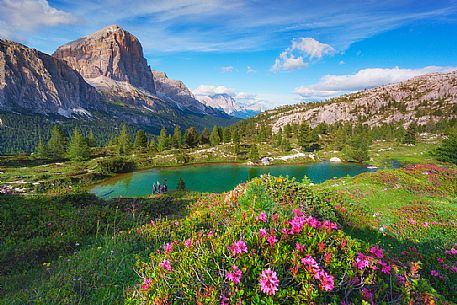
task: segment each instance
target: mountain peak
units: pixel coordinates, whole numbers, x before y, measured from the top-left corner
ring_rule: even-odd
[[[60,47],[54,52],[53,56],[64,61],[83,76],[87,81],[102,76],[110,78],[116,81],[124,81],[129,83],[134,86],[155,94],[155,87],[152,74],[143,53],[143,49],[138,39],[132,34],[117,25],[110,25],[90,35],[64,45]]]

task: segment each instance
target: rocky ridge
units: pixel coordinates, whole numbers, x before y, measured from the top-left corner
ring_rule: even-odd
[[[372,126],[402,122],[406,125],[413,121],[420,125],[424,125],[428,123],[435,123],[445,119],[457,118],[457,71],[446,73],[435,73],[416,77],[406,81],[363,91],[316,103],[303,103],[298,105],[279,108],[265,112],[265,116],[275,131],[288,124],[298,124],[305,121],[314,127],[320,123],[333,124],[338,122],[363,123]]]
[[[28,48],[21,44],[6,40],[0,40],[0,110],[18,111],[23,110],[38,113],[58,113],[66,117],[76,114],[89,115],[87,109],[103,109],[100,96],[95,89],[86,82],[81,75],[59,60],[53,57],[36,50]]]

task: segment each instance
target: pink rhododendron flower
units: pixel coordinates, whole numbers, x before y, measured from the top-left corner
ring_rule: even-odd
[[[296,248],[299,252],[303,252],[305,247],[304,243],[303,245],[301,245],[297,242],[296,244]]]
[[[276,215],[274,215],[271,217],[274,219],[272,220],[276,222],[278,220],[278,216]]]
[[[144,278],[144,283],[143,281],[142,288],[143,290],[147,290],[149,289],[149,285],[152,283],[152,279]]]
[[[457,255],[457,249],[456,248],[452,248],[448,251],[445,252],[448,254],[453,255]]]
[[[303,229],[303,227],[305,223],[305,218],[301,216],[295,216],[289,223],[291,226],[292,227],[290,232],[288,233],[292,235],[300,233]]]
[[[414,219],[412,218],[410,218],[409,221],[410,224],[414,225],[416,223]]]
[[[221,301],[220,305],[229,305],[230,303],[229,304],[229,299],[224,295],[222,293],[221,297]]]
[[[363,253],[359,252],[357,255],[356,261],[355,263],[358,269],[364,269],[368,267],[369,266],[369,262],[367,258]]]
[[[382,273],[386,274],[390,273],[391,269],[391,268],[389,264],[384,262],[381,260],[378,261],[378,262],[381,266],[382,267],[381,270]]]
[[[326,265],[327,264],[329,264],[332,256],[332,253],[328,252],[327,251],[324,255]]]
[[[326,291],[328,291],[333,290],[334,286],[334,277],[330,275],[329,275],[323,270],[322,269],[319,273],[320,277],[321,287]]]
[[[319,270],[319,266],[312,256],[305,256],[305,257],[301,259],[301,263],[306,266],[307,266],[309,271],[314,274],[318,272]]]
[[[269,243],[271,248],[272,247],[276,244],[277,240],[278,241],[276,236],[274,235],[270,235],[271,236],[268,236],[267,240]]]
[[[265,212],[261,212],[263,213],[260,213],[260,215],[256,217],[256,220],[261,221],[265,223],[267,222],[267,216]]]
[[[233,265],[232,268],[232,272],[227,272],[226,274],[226,278],[231,281],[236,285],[239,284],[242,276],[242,272],[241,271],[238,267],[239,266]]]
[[[262,228],[259,230],[259,236],[262,238],[266,237],[268,234],[266,229]]]
[[[455,273],[457,273],[457,266],[454,266],[450,267],[450,270]]]
[[[367,288],[363,288],[362,291],[363,298],[367,300],[372,300],[373,296],[372,292],[370,292]]]
[[[336,224],[328,220],[325,220],[322,225],[323,228],[329,230],[337,230],[338,228]]]
[[[161,267],[166,270],[171,272],[172,270],[171,264],[169,260],[164,260],[160,263],[160,267]]]
[[[298,217],[304,216],[304,215],[301,211],[300,209],[295,209],[293,212],[294,215]]]
[[[164,245],[164,249],[165,253],[169,253],[173,251],[173,244],[171,243],[167,243]]]
[[[312,216],[310,216],[306,219],[306,223],[310,226],[316,229],[317,229],[321,226],[321,222],[317,219]]]
[[[274,294],[278,291],[279,281],[276,272],[272,271],[269,267],[268,269],[263,270],[260,276],[260,280],[259,281],[261,289],[262,292],[268,295],[276,295]]]
[[[431,270],[431,275],[435,277],[438,277],[439,275],[439,273],[435,270]]]
[[[383,249],[377,246],[373,246],[370,251],[375,257],[379,258],[383,258],[384,254],[384,253]]]
[[[192,240],[191,239],[187,239],[186,241],[185,239],[184,245],[186,248],[190,248],[192,245]]]
[[[233,245],[228,247],[231,252],[232,252],[233,256],[235,256],[238,254],[242,254],[243,252],[247,253],[248,252],[247,247],[244,241],[242,240],[241,240],[234,242]]]

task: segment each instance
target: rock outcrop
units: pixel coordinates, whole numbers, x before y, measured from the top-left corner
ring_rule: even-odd
[[[143,54],[143,50],[141,45],[137,38],[117,25],[111,25],[95,33],[64,45],[60,47],[54,52],[53,56],[66,62],[71,67],[77,71],[87,80],[93,79],[103,76],[118,81],[125,81],[136,87],[147,91],[155,95],[155,89],[154,80],[151,71]]]
[[[406,81],[346,95],[323,102],[311,103],[303,103],[298,105],[282,107],[265,112],[265,116],[275,132],[280,128],[288,124],[299,124],[304,121],[314,127],[320,123],[333,124],[339,122],[355,123],[360,122],[372,126],[402,122],[406,125],[413,121],[421,125],[457,118],[457,71],[446,73],[435,73],[416,77]]]
[[[173,101],[179,109],[188,110],[192,112],[198,113],[215,114],[218,112],[214,109],[203,104],[203,103],[196,99],[192,92],[188,88],[182,81],[170,79],[165,72],[157,71],[154,70],[152,71],[154,78],[157,96],[162,99],[169,100]]]
[[[65,116],[70,116],[74,114],[89,114],[86,109],[102,108],[103,106],[100,102],[100,97],[95,88],[86,83],[79,73],[75,71],[63,62],[53,57],[33,49],[28,48],[21,44],[6,40],[0,40],[0,109],[14,111],[25,111],[37,113],[58,113]]]

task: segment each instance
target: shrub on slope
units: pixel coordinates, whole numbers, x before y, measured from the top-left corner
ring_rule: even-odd
[[[345,235],[336,223],[338,216],[330,207],[326,195],[316,194],[304,185],[282,178],[263,177],[255,179],[226,195],[213,195],[200,200],[193,208],[193,212],[180,222],[162,221],[154,222],[142,228],[137,232],[161,247],[150,255],[150,261],[138,263],[136,267],[141,278],[138,285],[128,292],[127,304],[378,304],[434,304],[436,297],[427,282],[420,278],[417,267],[406,266],[387,256],[380,247],[363,244]],[[323,214],[332,216],[332,220],[319,219]],[[286,192],[291,188],[296,190],[295,197]]]

